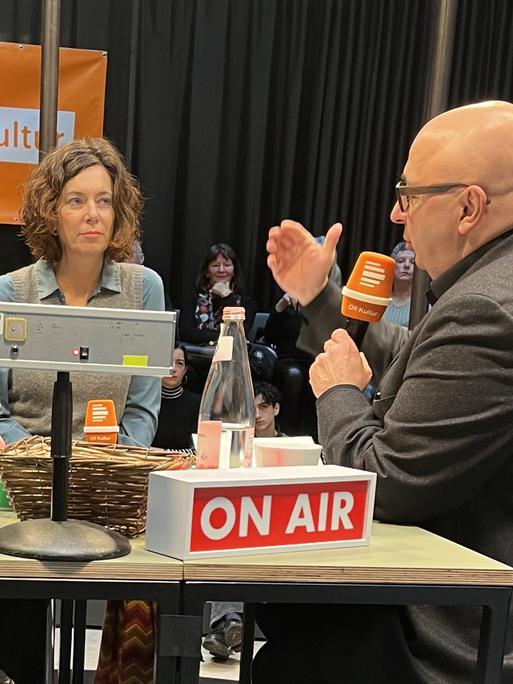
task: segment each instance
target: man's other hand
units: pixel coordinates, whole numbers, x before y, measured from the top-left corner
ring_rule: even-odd
[[[337,329],[332,333],[331,337],[324,345],[324,352],[318,355],[310,369],[310,383],[316,398],[320,397],[323,393],[332,387],[343,384],[354,385],[363,391],[370,381],[372,376],[372,372],[364,354],[360,352],[346,331],[342,329]]]

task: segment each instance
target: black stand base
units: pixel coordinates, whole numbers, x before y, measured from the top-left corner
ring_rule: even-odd
[[[11,524],[0,529],[0,553],[39,560],[58,561],[88,561],[114,558],[128,555],[131,550],[130,541],[117,532],[93,523],[75,520],[55,521],[48,519],[34,519]]]

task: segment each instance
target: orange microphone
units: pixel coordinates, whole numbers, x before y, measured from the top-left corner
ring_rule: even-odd
[[[117,441],[117,436],[119,432],[119,427],[117,423],[115,406],[113,400],[92,400],[87,403],[84,431],[87,442],[102,444],[115,444]]]
[[[383,254],[372,252],[362,252],[359,256],[347,283],[342,290],[342,299],[341,312],[347,319],[346,330],[359,348],[365,335],[369,322],[374,323],[380,320],[386,308],[392,299],[391,295],[394,280],[395,260]]]

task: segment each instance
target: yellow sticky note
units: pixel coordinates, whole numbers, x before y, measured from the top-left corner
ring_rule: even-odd
[[[147,355],[123,355],[122,360],[122,365],[133,366],[148,366],[149,359]]]

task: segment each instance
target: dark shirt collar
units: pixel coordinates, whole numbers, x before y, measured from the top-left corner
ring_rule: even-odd
[[[437,278],[432,281],[426,293],[426,297],[430,305],[434,305],[439,298],[451,287],[485,254],[494,246],[499,242],[513,234],[513,228],[508,231],[498,236],[485,244],[455,264]]]

